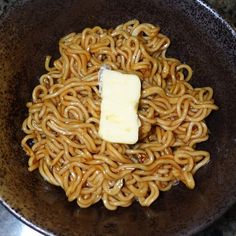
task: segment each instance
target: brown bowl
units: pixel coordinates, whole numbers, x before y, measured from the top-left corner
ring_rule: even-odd
[[[120,1],[98,0],[30,0],[20,0],[0,18],[0,80],[1,84],[0,99],[1,108],[0,113],[0,198],[5,206],[26,223],[41,232],[46,234],[53,233],[57,235],[109,235],[113,234],[122,235],[189,235],[201,230],[211,223],[228,209],[236,201],[236,94],[236,33],[219,15],[201,1],[177,0],[138,0]],[[174,56],[191,65],[194,70],[193,85],[198,86],[213,86],[215,100],[221,110],[212,114],[207,121],[211,132],[210,139],[201,147],[211,152],[211,162],[196,174],[196,186],[195,190],[189,190],[181,185],[174,187],[171,191],[161,194],[160,198],[149,208],[143,208],[135,203],[130,207],[111,212],[105,209],[101,203],[86,209],[81,209],[74,203],[68,203],[62,190],[49,184],[42,179],[37,172],[29,173],[27,169],[27,158],[20,145],[22,136],[21,125],[26,115],[25,103],[31,99],[31,91],[38,82],[38,78],[44,71],[44,60],[47,53],[57,57],[57,43],[60,37],[72,31],[80,32],[84,27],[99,25],[105,27],[112,27],[133,18],[160,25],[163,33],[167,34],[172,40],[169,55]]]

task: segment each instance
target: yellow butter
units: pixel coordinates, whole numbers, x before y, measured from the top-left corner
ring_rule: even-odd
[[[101,93],[102,98],[101,107],[101,111],[99,129],[99,136],[106,141],[117,143],[132,144],[136,143],[138,140],[138,134],[140,125],[140,121],[137,114],[138,105],[140,97],[141,83],[139,77],[135,75],[131,74],[124,74],[120,72],[107,69],[102,69],[100,73],[100,85],[102,86]]]

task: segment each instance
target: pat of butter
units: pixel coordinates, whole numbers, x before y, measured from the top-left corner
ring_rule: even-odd
[[[131,74],[124,74],[119,72],[106,69],[101,69],[100,74],[100,83],[102,87],[101,92],[102,99],[101,106],[101,110],[99,130],[99,136],[106,141],[117,143],[132,144],[136,143],[138,140],[138,133],[140,125],[140,121],[138,118],[137,112],[140,95],[141,85],[139,77],[135,75]]]

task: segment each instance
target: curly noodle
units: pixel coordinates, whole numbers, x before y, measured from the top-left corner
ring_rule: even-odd
[[[106,208],[114,211],[118,206],[127,207],[136,199],[142,206],[149,206],[159,197],[159,191],[167,191],[178,181],[183,182],[188,188],[193,189],[195,185],[193,176],[199,168],[208,163],[210,156],[207,151],[196,150],[196,144],[208,140],[208,129],[204,120],[212,111],[217,109],[213,99],[213,91],[211,87],[193,88],[188,82],[192,76],[192,69],[187,65],[174,58],[166,58],[166,52],[170,44],[170,39],[161,33],[159,27],[146,23],[141,24],[136,20],[132,20],[108,30],[97,26],[93,28],[85,28],[80,34],[72,33],[62,38],[59,43],[60,58],[54,61],[50,68],[50,57],[46,58],[45,67],[48,72],[41,76],[39,85],[34,88],[32,95],[32,102],[27,102],[28,116],[23,123],[23,130],[26,135],[22,141],[23,148],[29,157],[29,172],[38,169],[45,180],[64,189],[69,201],[76,200],[79,206],[85,208],[102,200]],[[138,75],[142,85],[141,98],[139,103],[138,114],[141,123],[138,142],[134,145],[119,144],[106,142],[98,136],[101,98],[98,86],[98,73],[102,65],[107,65],[114,70]]]

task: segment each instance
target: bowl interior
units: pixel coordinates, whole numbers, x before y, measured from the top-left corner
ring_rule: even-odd
[[[1,84],[0,99],[1,108],[0,115],[1,142],[0,147],[0,197],[8,207],[27,223],[45,233],[50,232],[60,235],[75,235],[96,233],[103,235],[115,233],[120,234],[138,234],[185,235],[194,233],[206,226],[223,213],[236,199],[236,163],[235,159],[236,147],[236,95],[236,85],[235,34],[229,26],[210,9],[206,7],[199,1],[183,1],[141,0],[135,1],[79,0],[38,0],[28,1],[24,0],[16,3],[13,8],[0,19],[0,80]],[[213,86],[216,104],[220,107],[219,111],[213,113],[207,120],[211,134],[209,140],[200,147],[211,152],[211,162],[195,174],[196,186],[195,190],[189,190],[181,185],[174,187],[171,191],[161,194],[158,200],[149,208],[143,208],[135,203],[130,207],[111,212],[107,210],[100,203],[87,209],[81,209],[74,203],[68,203],[62,190],[45,182],[36,171],[32,173],[27,172],[27,158],[20,145],[23,134],[21,130],[21,125],[26,115],[26,102],[30,100],[33,87],[38,83],[39,76],[45,72],[44,67],[45,55],[52,55],[54,59],[58,57],[58,40],[63,36],[71,32],[80,32],[83,28],[98,25],[109,28],[134,18],[146,22],[160,25],[162,33],[167,34],[171,40],[171,46],[167,55],[176,57],[190,65],[195,72],[191,83],[195,86]]]

